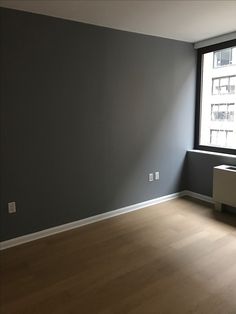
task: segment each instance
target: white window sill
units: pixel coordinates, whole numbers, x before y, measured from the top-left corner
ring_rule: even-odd
[[[236,157],[236,155],[229,154],[223,153],[214,152],[201,150],[191,149],[193,150],[188,150],[188,152],[198,153],[201,154],[216,155],[216,156],[229,157],[235,159]]]

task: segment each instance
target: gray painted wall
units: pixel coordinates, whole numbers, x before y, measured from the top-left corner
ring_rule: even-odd
[[[1,76],[1,241],[122,207],[179,191],[185,188],[183,169],[186,150],[193,147],[193,137],[196,57],[192,45],[187,43],[98,27],[75,22],[11,10],[1,9],[1,56],[0,60]],[[149,183],[147,179],[149,172],[160,170],[160,181]],[[6,205],[10,201],[17,201],[17,213],[9,216]]]
[[[212,197],[213,179],[213,168],[220,165],[224,164],[231,165],[236,165],[236,157],[234,156],[210,153],[195,151],[190,151],[187,153],[186,164],[186,172],[187,180],[186,185],[188,190],[205,195]]]

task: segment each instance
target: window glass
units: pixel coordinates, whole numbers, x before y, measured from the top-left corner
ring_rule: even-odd
[[[200,107],[200,125],[199,144],[201,145],[232,149],[236,149],[236,121],[235,117],[236,103],[236,47],[231,47],[229,48],[202,54],[201,94]]]

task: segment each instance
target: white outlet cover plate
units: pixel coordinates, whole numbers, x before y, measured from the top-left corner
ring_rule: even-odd
[[[16,202],[9,202],[8,205],[8,212],[9,214],[17,212],[16,211]]]
[[[148,180],[149,178],[149,182],[152,182],[154,179],[153,173],[149,173]]]

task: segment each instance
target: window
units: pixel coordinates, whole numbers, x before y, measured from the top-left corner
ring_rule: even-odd
[[[236,154],[236,75],[236,40],[200,49],[198,50],[198,95],[196,125],[195,148]]]
[[[233,142],[233,131],[231,130],[225,130],[215,129],[211,129],[210,132],[210,142],[212,145],[221,146],[219,145],[229,146],[229,147],[233,145],[232,140]]]
[[[231,121],[233,122],[234,120],[235,104],[233,103],[220,104],[222,103],[218,104],[211,104],[211,121]]]
[[[230,48],[228,48],[214,52],[214,66],[215,68],[218,67],[226,66],[232,64],[232,51],[233,51],[232,47]]]
[[[226,94],[230,94],[235,93],[236,77],[236,76],[228,76],[226,77],[212,78],[212,93],[213,95]]]

